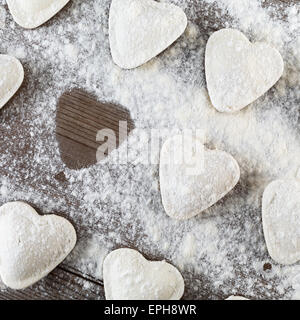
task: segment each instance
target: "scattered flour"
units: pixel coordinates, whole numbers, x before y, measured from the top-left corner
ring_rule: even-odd
[[[101,245],[101,237],[96,235],[91,237],[91,238],[79,243],[69,257],[67,258],[70,263],[76,263],[80,268],[81,272],[87,275],[92,275],[96,279],[102,279],[102,268],[104,259],[108,254],[111,251],[103,245]]]
[[[101,279],[100,264],[106,252],[121,246],[137,248],[143,254],[167,260],[179,268],[185,278],[186,298],[223,299],[233,294],[253,299],[300,298],[299,279],[299,265],[283,266],[276,264],[268,255],[262,231],[261,214],[261,196],[266,185],[273,179],[299,176],[300,146],[299,142],[300,62],[300,22],[299,5],[270,5],[270,1],[246,0],[195,1],[189,0],[169,0],[184,10],[189,20],[187,31],[173,46],[148,63],[135,70],[125,71],[116,66],[111,59],[108,35],[108,16],[110,0],[91,0],[87,2],[73,0],[70,5],[45,26],[29,31],[17,28],[7,10],[5,27],[0,29],[1,53],[22,47],[26,53],[21,59],[26,71],[26,85],[6,108],[1,109],[0,121],[2,139],[0,153],[0,204],[12,200],[28,200],[45,213],[60,212],[80,227],[78,249],[66,263],[71,267],[94,278]],[[100,100],[117,102],[129,109],[137,127],[149,130],[153,128],[201,129],[205,131],[208,145],[227,151],[238,161],[241,169],[241,181],[230,194],[202,215],[185,222],[174,221],[166,215],[161,203],[157,165],[113,165],[114,151],[103,163],[78,171],[68,170],[61,161],[55,136],[55,116],[57,99],[66,89],[80,87],[96,95]],[[224,27],[238,28],[252,41],[264,41],[273,45],[280,51],[285,63],[285,73],[276,86],[249,107],[234,115],[219,114],[210,103],[205,85],[204,56],[206,41],[213,32]],[[139,130],[134,130],[128,140],[130,154],[142,157],[148,137],[138,137]],[[65,183],[58,182],[54,177],[63,170],[67,179]],[[67,63],[71,56],[75,63]],[[264,268],[269,263],[271,268]]]
[[[26,52],[26,48],[22,46],[17,47],[15,46],[12,47],[7,49],[7,53],[19,59],[25,59],[27,54]]]
[[[3,6],[0,5],[0,28],[4,28],[5,26],[6,15],[6,11]]]
[[[69,58],[70,61],[74,63],[77,62],[78,56],[78,48],[72,44],[69,43],[64,46],[64,48],[63,52],[66,57]],[[62,56],[63,58],[63,55]]]

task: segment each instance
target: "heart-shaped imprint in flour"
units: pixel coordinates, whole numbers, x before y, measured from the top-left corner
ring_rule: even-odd
[[[135,68],[145,63],[163,51],[179,38],[185,30],[187,25],[187,18],[182,9],[175,5],[166,3],[161,3],[151,0],[112,0],[109,19],[109,34],[111,51],[112,57],[115,63],[122,68],[127,69]]]
[[[175,267],[164,261],[148,261],[138,252],[132,249],[125,248],[116,250],[112,252],[105,258],[103,266],[103,274],[106,299],[109,300],[179,300],[182,296],[184,292],[184,281],[180,273]]]
[[[10,98],[14,95],[21,85],[23,81],[24,77],[24,71],[22,66],[18,59],[7,55],[0,55],[0,109],[7,103]]]
[[[28,29],[32,29],[37,27],[41,25],[47,21],[51,18],[63,8],[70,0],[25,0],[7,0],[8,7],[14,19],[18,24],[24,28]]]
[[[206,49],[205,65],[207,85],[212,104],[219,112],[234,112],[242,109],[257,99],[271,88],[279,79],[283,75],[284,65],[283,60],[280,54],[276,49],[265,43],[250,43],[243,33],[232,29],[223,29],[216,32],[209,38]]]
[[[134,128],[134,123],[128,110],[118,105],[97,101],[93,95],[81,90],[73,89],[72,91],[66,92],[60,97],[56,117],[56,135],[62,160],[70,169],[77,169],[86,168],[97,163],[104,159],[107,155],[127,140],[127,136]],[[108,146],[102,156],[99,152],[100,147]]]
[[[11,202],[0,207],[0,275],[5,285],[14,289],[23,289],[33,284],[51,272],[56,266],[62,262],[75,246],[76,242],[76,234],[73,226],[64,218],[54,215],[39,216],[32,207],[25,203],[21,202]]]
[[[277,262],[283,264],[293,264],[300,260],[300,182],[295,180],[277,180],[270,183],[264,191],[262,203],[262,220],[265,239],[269,254]]]
[[[166,212],[170,217],[181,220],[190,218],[200,213],[214,204],[226,195],[230,191],[232,190],[239,180],[240,176],[240,171],[239,166],[235,159],[229,154],[223,151],[206,149],[202,144],[202,152],[198,154],[196,160],[201,166],[198,171],[194,173],[190,172],[191,167],[186,161],[176,162],[171,159],[174,154],[178,157],[190,142],[186,140],[185,135],[176,135],[165,142],[162,148],[160,158],[160,186],[163,204]]]

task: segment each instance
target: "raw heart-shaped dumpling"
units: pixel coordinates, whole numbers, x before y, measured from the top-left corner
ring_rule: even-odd
[[[175,5],[166,3],[161,3],[151,0],[112,0],[109,19],[109,33],[112,58],[117,65],[124,69],[128,69],[135,68],[145,63],[163,51],[179,38],[185,30],[187,25],[187,18],[182,9]]]
[[[250,300],[246,298],[241,296],[232,296],[234,295],[230,296],[226,299],[224,300]]]
[[[21,85],[23,81],[24,77],[24,71],[22,66],[18,59],[11,56],[5,55],[0,55],[0,109],[7,103],[10,98],[14,95]]]
[[[106,300],[179,300],[182,296],[184,292],[184,281],[180,273],[175,267],[164,261],[148,261],[138,252],[132,249],[123,248],[113,251],[105,258],[103,266],[103,274]]]
[[[39,216],[32,207],[25,203],[21,202],[11,202],[0,207],[0,275],[4,284],[13,289],[22,289],[28,287],[47,275],[59,264],[64,260],[74,247],[76,242],[76,233],[73,226],[64,218],[54,215]]]
[[[190,164],[185,161],[180,162],[171,160],[172,154],[176,154],[177,159],[189,142],[184,135],[176,135],[165,142],[162,148],[160,158],[160,187],[162,198],[162,202],[166,212],[170,217],[181,220],[190,218],[200,213],[214,204],[226,195],[230,191],[232,190],[239,180],[240,176],[240,171],[239,166],[235,159],[229,154],[223,151],[215,150],[208,150],[202,144],[202,151],[196,155],[198,162],[201,166],[198,171],[192,174]]]
[[[7,0],[8,7],[14,19],[18,24],[24,28],[28,29],[32,29],[37,27],[41,25],[47,21],[51,18],[65,6],[70,0]]]
[[[222,29],[212,34],[207,43],[205,60],[206,78],[208,90],[212,104],[219,112],[234,112],[242,109],[257,99],[271,88],[279,79],[283,75],[284,65],[283,60],[280,54],[276,49],[265,43],[250,43],[243,33],[237,30],[229,29]]]
[[[300,260],[300,182],[296,180],[275,180],[268,185],[263,194],[262,207],[262,220],[265,239],[269,254],[278,263],[287,265],[295,263]]]

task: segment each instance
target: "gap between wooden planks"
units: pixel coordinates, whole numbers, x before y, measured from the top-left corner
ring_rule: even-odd
[[[55,269],[47,276],[32,286],[24,290],[0,289],[0,300],[88,300],[105,299],[103,286],[95,281],[86,279],[82,275],[76,274],[64,268],[64,266],[60,266]]]

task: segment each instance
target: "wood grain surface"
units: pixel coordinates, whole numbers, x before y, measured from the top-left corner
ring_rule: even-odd
[[[87,167],[95,163],[95,151],[99,145],[95,140],[96,132],[104,128],[111,128],[118,133],[118,120],[127,120],[129,124],[128,131],[132,130],[134,126],[129,114],[123,107],[113,104],[99,102],[92,96],[81,90],[75,89],[55,98],[58,106],[56,123],[57,127],[56,133],[62,159],[69,168],[76,169]],[[14,171],[10,171],[0,163],[0,175],[14,180],[17,187],[25,184],[28,190],[37,190],[47,198],[54,199],[61,199],[72,208],[79,208],[78,200],[65,191],[66,180],[63,172],[56,172],[54,176],[45,177],[43,167],[32,169],[30,159],[34,159],[34,153],[35,147],[30,138],[30,119],[26,119],[26,114],[18,114],[10,105],[10,101],[0,112],[0,137],[18,137],[18,140],[6,139],[0,143],[0,153],[8,149],[14,157]],[[45,278],[29,288],[18,291],[7,289],[0,284],[0,299],[104,299],[103,283],[92,276],[75,269],[65,261]],[[196,23],[203,34],[208,38],[212,31],[211,24],[220,28],[225,26],[224,17],[221,19],[217,9],[208,8],[205,3],[199,2]],[[195,283],[205,291],[209,286],[205,278],[187,277],[186,288],[184,299],[193,299],[193,284]],[[92,233],[95,227],[86,225],[82,220],[75,223],[79,240],[85,239]],[[69,3],[59,14],[45,24],[45,28],[58,21],[63,24],[65,15],[72,14]],[[271,6],[278,3],[284,6],[296,3],[299,0],[267,0],[263,2],[263,6]],[[19,95],[26,95],[29,87],[27,78],[19,91]],[[124,244],[134,248],[134,242],[129,238]],[[9,14],[7,19],[10,24],[15,24]],[[41,85],[36,80],[36,89],[42,89]],[[164,257],[148,257],[151,258],[160,259]],[[267,265],[266,270],[271,268],[271,265]],[[41,78],[44,71],[40,70]],[[25,67],[25,72],[31,73]],[[25,162],[23,154],[27,155]],[[230,12],[227,19],[231,19]],[[24,126],[24,119],[28,120]],[[225,298],[216,296],[215,298]]]
[[[94,299],[92,300],[104,299],[104,290],[101,283],[86,279],[82,276],[65,269],[61,266],[59,266],[46,277],[29,288],[22,290],[14,290],[10,289],[0,290],[0,300],[24,299],[29,300],[35,299],[52,300],[65,300],[72,299],[76,300],[87,299]]]

